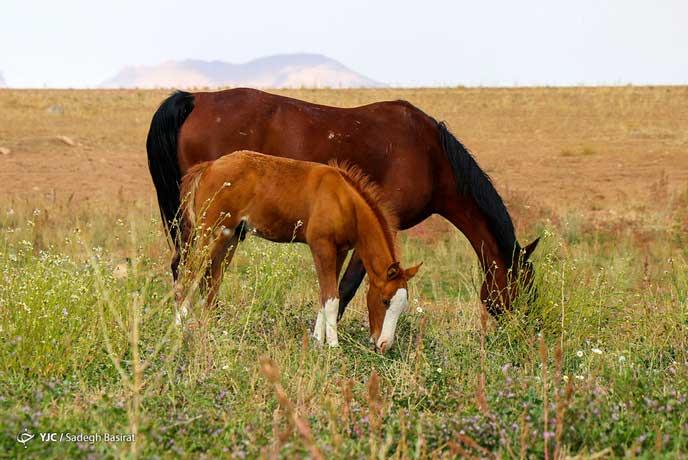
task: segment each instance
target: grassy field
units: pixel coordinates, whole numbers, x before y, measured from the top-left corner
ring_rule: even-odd
[[[169,255],[146,175],[143,142],[150,114],[164,92],[0,91],[0,146],[10,150],[0,161],[0,457],[123,457],[452,458],[456,456],[519,458],[685,457],[688,450],[688,273],[688,88],[574,88],[570,89],[464,90],[295,91],[290,94],[322,102],[350,105],[381,98],[406,98],[450,123],[494,177],[513,214],[522,241],[544,236],[535,256],[539,294],[536,304],[520,305],[498,323],[481,315],[476,292],[481,280],[475,257],[464,238],[438,219],[401,235],[402,263],[426,263],[411,284],[411,307],[399,324],[396,348],[382,357],[369,346],[364,296],[359,294],[340,325],[340,349],[319,349],[309,339],[319,294],[310,256],[305,246],[271,244],[251,237],[241,245],[225,279],[217,311],[196,310],[190,327],[182,332],[173,325]],[[134,442],[43,442],[37,437],[23,445],[15,439],[24,428],[30,432],[135,434]]]

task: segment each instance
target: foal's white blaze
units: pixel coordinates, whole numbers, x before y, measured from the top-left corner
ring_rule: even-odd
[[[325,332],[325,327],[323,320],[324,314],[323,316],[324,309],[321,309],[318,313],[314,329],[313,336],[320,345],[322,345],[324,340]]]
[[[386,351],[393,345],[396,327],[399,317],[407,309],[408,301],[407,290],[402,288],[397,290],[397,291],[391,300],[390,305],[385,315],[381,333],[376,345],[382,351]]]
[[[324,318],[327,342],[330,347],[338,347],[337,322],[337,318],[339,303],[339,299],[335,298],[331,298],[326,301],[323,311],[324,311]]]

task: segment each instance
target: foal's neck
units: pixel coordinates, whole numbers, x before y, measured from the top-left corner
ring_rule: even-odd
[[[396,261],[396,257],[394,247],[393,236],[390,231],[386,226],[386,222],[381,222],[379,216],[361,199],[356,206],[357,236],[355,246],[360,255],[367,272],[378,279],[384,279],[387,270],[390,265]]]

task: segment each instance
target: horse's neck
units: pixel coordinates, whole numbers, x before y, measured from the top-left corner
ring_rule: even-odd
[[[386,236],[385,231],[375,212],[362,200],[358,200],[356,205],[357,239],[355,246],[366,268],[370,275],[380,278],[384,278],[388,267],[394,262],[394,249],[391,245]]]
[[[477,255],[482,268],[489,282],[495,282],[502,287],[507,272],[511,264],[505,257],[499,247],[497,239],[484,215],[471,200],[467,200],[455,204],[454,212],[446,216],[466,237]]]

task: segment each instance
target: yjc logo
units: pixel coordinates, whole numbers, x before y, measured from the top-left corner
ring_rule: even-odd
[[[34,438],[34,434],[28,432],[25,428],[22,432],[17,435],[17,442],[18,442],[24,446],[24,448],[27,448],[27,444],[30,440]]]

